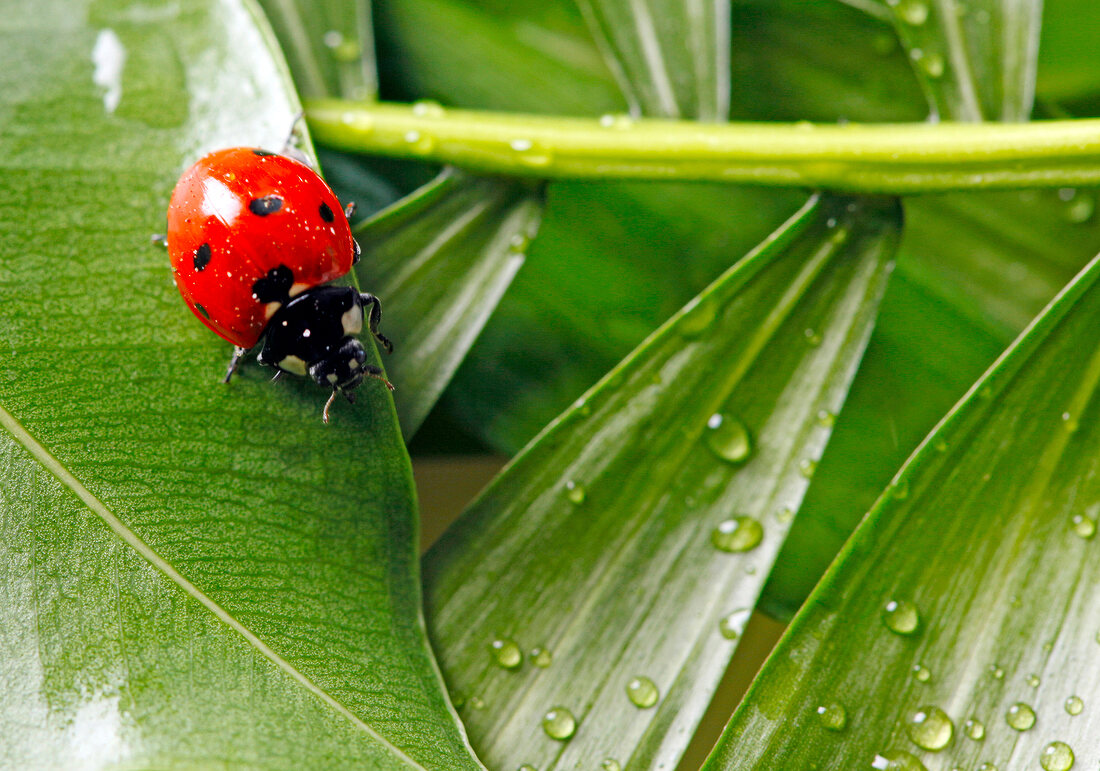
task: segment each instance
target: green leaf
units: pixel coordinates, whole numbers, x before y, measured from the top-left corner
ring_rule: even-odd
[[[364,223],[356,232],[368,255],[357,270],[363,284],[385,299],[386,331],[401,343],[388,369],[388,376],[400,386],[394,397],[405,436],[412,436],[438,398],[523,263],[527,247],[537,231],[542,211],[541,186],[503,179],[474,177],[446,168],[435,181]]]
[[[882,314],[834,436],[765,593],[764,603],[773,614],[788,616],[797,609],[888,480],[920,440],[1021,329],[1088,259],[1100,241],[1100,221],[1094,215],[1096,192],[1090,189],[922,197],[907,204],[906,230],[899,250],[898,269],[884,300]]]
[[[607,756],[634,767],[671,767],[677,761],[727,664],[792,515],[801,500],[866,343],[887,277],[901,215],[894,202],[815,197],[781,229],[683,309],[533,441],[502,473],[424,559],[428,626],[451,690],[466,695],[464,717],[474,746],[494,769],[530,763],[539,769],[570,768]],[[567,708],[579,725],[568,744],[552,739],[539,727],[549,709]],[[628,697],[632,680],[644,676],[653,682],[634,688],[636,708]],[[549,665],[530,652],[537,645],[553,657]]]
[[[990,120],[1023,121],[1030,117],[1034,97],[1042,3],[1011,0],[977,0],[964,3],[953,0],[896,0],[887,3],[894,16],[895,26],[905,46],[935,116],[949,120],[972,121]]]
[[[172,283],[167,255],[148,240],[163,225],[166,203],[178,174],[207,149],[242,143],[278,147],[298,106],[268,30],[249,4],[220,0],[186,4],[50,0],[7,8],[0,55],[5,119],[0,130],[0,326],[4,331],[4,366],[0,375],[0,650],[5,698],[0,699],[0,766],[16,768],[154,767],[315,768],[478,768],[445,697],[421,627],[413,482],[391,402],[385,388],[364,386],[357,406],[337,405],[332,426],[318,420],[325,394],[305,381],[273,383],[251,363],[229,387],[219,382],[230,350],[188,313]]]
[[[339,0],[257,0],[271,24],[286,56],[299,94],[305,99],[338,96],[350,99],[371,100],[376,99],[378,89],[369,0],[346,2]]]
[[[730,94],[730,1],[721,0],[705,3],[685,3],[678,0],[576,0],[629,104],[632,113],[656,117],[696,119],[706,121],[722,121],[728,117]]]
[[[510,0],[419,0],[382,3],[377,12],[380,70],[383,81],[402,99],[434,99],[446,105],[463,105],[529,112],[597,115],[625,111],[626,104],[589,35],[571,0],[542,3],[517,3]]]
[[[926,767],[974,767],[983,762],[1002,768],[1035,768],[1053,740],[1069,744],[1081,768],[1094,767],[1098,760],[1094,726],[1068,699],[1078,695],[1088,704],[1096,674],[1096,635],[1100,620],[1094,598],[1099,434],[1096,397],[1100,368],[1094,334],[1100,321],[1100,260],[1095,260],[1021,337],[926,440],[873,509],[797,617],[734,716],[707,768],[800,768],[821,765],[886,768],[892,753],[905,752],[923,758]],[[847,724],[840,733],[826,729],[817,713],[820,706],[837,715],[835,704],[847,711]],[[920,620],[908,633],[895,634],[899,609],[915,608]],[[984,738],[976,742],[966,728],[971,719],[984,725]],[[953,724],[951,735],[931,706],[943,711]],[[1027,708],[1037,716],[1029,727]]]

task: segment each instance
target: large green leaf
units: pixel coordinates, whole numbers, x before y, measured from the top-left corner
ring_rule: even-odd
[[[369,254],[359,269],[363,284],[386,299],[386,332],[402,343],[388,368],[389,376],[402,387],[394,395],[404,435],[412,436],[445,387],[524,261],[527,248],[537,231],[542,211],[541,185],[472,176],[447,168],[436,180],[363,224],[355,233]]]
[[[420,623],[415,508],[409,468],[389,394],[378,383],[364,385],[358,405],[337,405],[332,426],[319,422],[324,393],[304,380],[273,384],[252,364],[228,387],[219,382],[229,349],[191,316],[175,291],[164,251],[150,245],[177,174],[204,151],[227,143],[279,146],[298,107],[265,26],[248,4],[221,0],[189,3],[47,2],[7,4],[0,61],[0,168],[0,321],[4,342],[0,387],[0,557],[1,765],[13,768],[150,767],[327,768],[478,768],[442,689]]]
[[[370,6],[369,0],[346,2],[342,0],[257,0],[272,25],[286,56],[299,94],[304,98],[320,98],[336,95],[351,99],[375,99],[378,89]]]
[[[1099,388],[1100,360],[1094,340],[1100,320],[1100,262],[1098,258],[1072,283],[928,437],[875,506],[796,619],[735,714],[707,768],[978,768],[1094,768],[1100,759],[1095,730],[1096,644],[1100,616],[1095,598],[1097,490],[1100,452]]]
[[[765,604],[771,613],[787,617],[797,609],[892,474],[940,416],[957,400],[1018,331],[1100,246],[1100,222],[1091,214],[1095,192],[1066,190],[924,197],[907,202],[906,228],[899,251],[899,266],[883,304],[883,311],[862,366],[816,478],[765,591]]]
[[[721,121],[727,118],[730,99],[730,0],[712,0],[708,2],[687,2],[672,0],[576,0],[630,106],[632,113],[664,118],[692,118],[707,121]]]
[[[809,481],[868,338],[901,220],[895,202],[816,197],[770,238],[698,296],[532,442],[424,558],[429,630],[451,689],[466,695],[464,718],[477,752],[495,769],[530,763],[540,769],[572,768],[607,757],[637,768],[671,767],[677,762],[727,665],[748,614]],[[580,727],[564,730],[545,723],[547,711],[565,708]]]
[[[891,0],[885,3],[892,12],[896,28],[936,117],[950,120],[973,121],[988,120],[1021,121],[1030,117],[1035,88],[1042,5],[1041,0]]]

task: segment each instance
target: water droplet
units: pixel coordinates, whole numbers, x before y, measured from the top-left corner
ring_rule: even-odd
[[[466,695],[460,691],[456,691],[450,695],[451,701],[455,709],[461,709],[466,705],[467,701]]]
[[[599,119],[599,123],[601,127],[619,129],[619,130],[632,128],[635,122],[633,118],[626,114],[612,114],[608,113],[603,115]]]
[[[922,0],[901,0],[894,5],[894,11],[899,18],[906,23],[915,26],[920,26],[925,24],[929,17],[929,6]]]
[[[929,682],[932,678],[932,674],[930,670],[922,664],[918,663],[912,667],[913,676],[918,682],[925,683]]]
[[[894,750],[875,756],[871,763],[871,767],[877,771],[928,771],[920,760],[908,752],[900,750]]]
[[[1053,741],[1042,750],[1040,756],[1040,764],[1045,771],[1067,771],[1073,767],[1075,760],[1073,751],[1066,743],[1059,741]]]
[[[979,767],[979,771],[998,771],[996,765],[990,762],[983,762]]]
[[[793,520],[795,512],[791,507],[785,506],[775,512],[775,518],[779,524],[788,524]]]
[[[525,763],[518,767],[517,771],[537,771],[536,767],[530,764]]]
[[[419,154],[429,154],[435,147],[435,140],[432,136],[416,130],[409,130],[404,136],[404,140],[411,150]]]
[[[965,721],[963,728],[964,734],[969,738],[975,741],[981,741],[985,736],[985,729],[984,724],[977,719],[972,717]]]
[[[736,610],[722,618],[719,622],[719,630],[722,636],[727,639],[738,639],[743,633],[745,627],[751,616],[751,609],[746,608]]]
[[[600,765],[601,771],[621,771],[621,764],[616,760],[612,758],[605,758]]]
[[[485,701],[480,696],[470,696],[466,702],[467,706],[473,709],[478,710],[484,709],[487,706]]]
[[[909,495],[910,486],[908,478],[904,477],[891,482],[890,488],[891,494],[895,500],[905,500]]]
[[[364,113],[359,113],[349,110],[341,114],[341,122],[345,125],[350,127],[361,133],[372,133],[375,127],[375,122],[373,117]]]
[[[556,706],[547,711],[544,715],[542,721],[543,730],[550,738],[560,741],[566,741],[574,735],[576,728],[576,719],[566,707]]]
[[[552,164],[553,156],[551,151],[533,140],[525,137],[520,137],[510,140],[509,147],[515,153],[518,160],[524,165],[534,167],[544,167]]]
[[[489,646],[494,661],[497,665],[506,669],[517,669],[522,663],[523,659],[523,655],[520,648],[516,642],[508,638],[503,637],[492,640]]]
[[[715,413],[708,418],[704,441],[714,454],[721,459],[730,463],[739,464],[746,462],[752,453],[752,440],[748,430],[742,422],[734,416],[724,413]]]
[[[823,727],[828,730],[837,732],[841,731],[846,727],[847,721],[847,714],[845,708],[840,704],[836,702],[831,703],[817,707],[816,712]]]
[[[1033,727],[1036,720],[1036,716],[1034,710],[1028,705],[1021,702],[1017,702],[1010,707],[1006,713],[1006,721],[1010,727],[1018,731],[1026,731]]]
[[[336,30],[330,30],[323,35],[323,41],[333,58],[339,62],[348,63],[357,61],[361,56],[361,48],[355,40],[345,38],[342,33]]]
[[[684,315],[679,320],[677,331],[686,338],[697,338],[713,325],[718,316],[718,304],[712,300],[700,300],[696,297],[685,309]]]
[[[835,414],[828,410],[823,409],[818,411],[816,416],[818,425],[823,427],[830,428],[835,425],[836,418]]]
[[[1005,671],[1002,667],[995,663],[989,666],[989,671],[993,678],[999,680],[1003,679],[1005,675]]]
[[[714,546],[720,550],[728,552],[744,552],[752,550],[760,544],[764,534],[763,527],[756,519],[743,515],[738,515],[720,523],[711,533],[711,540]]]
[[[806,344],[812,347],[816,347],[820,345],[822,341],[822,337],[812,328],[808,328],[804,330],[804,337]]]
[[[1066,217],[1069,222],[1076,224],[1082,224],[1087,222],[1092,219],[1095,213],[1096,205],[1095,200],[1091,195],[1085,194],[1077,194],[1069,203],[1066,209]]]
[[[439,102],[432,100],[418,100],[412,104],[412,115],[419,117],[441,118],[445,116],[445,110]]]
[[[535,666],[541,668],[546,668],[550,666],[552,662],[552,654],[548,649],[542,646],[536,646],[530,650],[529,655],[530,662]]]
[[[817,465],[817,461],[809,458],[804,458],[799,461],[799,471],[801,475],[807,479],[811,479],[816,471]]]
[[[1066,711],[1069,715],[1074,716],[1078,715],[1083,711],[1084,703],[1080,697],[1074,695],[1067,698],[1064,705]]]
[[[1093,538],[1096,532],[1096,521],[1085,515],[1079,514],[1073,516],[1071,521],[1074,532],[1083,539],[1089,539]]]
[[[569,480],[565,482],[566,496],[570,502],[579,505],[585,501],[587,492],[585,488],[574,480]]]
[[[1040,679],[1038,675],[1034,674],[1030,674],[1026,677],[1025,681],[1028,686],[1032,688],[1037,688],[1040,684]]]
[[[509,247],[510,251],[518,253],[524,253],[530,247],[531,237],[525,233],[516,232],[509,238]]]
[[[656,685],[650,678],[643,676],[636,676],[629,680],[626,686],[626,692],[628,697],[633,704],[640,708],[648,708],[654,706],[657,702],[659,698],[659,691]]]
[[[882,620],[886,627],[896,634],[905,635],[911,635],[917,632],[921,621],[919,611],[913,603],[906,600],[895,600],[891,599],[882,609]]]
[[[935,706],[923,706],[911,715],[907,727],[907,732],[910,738],[915,744],[923,749],[931,751],[938,751],[948,746],[953,738],[954,725],[949,716],[941,709]]]

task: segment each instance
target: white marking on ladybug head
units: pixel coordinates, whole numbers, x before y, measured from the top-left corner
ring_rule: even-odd
[[[326,376],[330,383],[336,384],[339,378],[335,373],[331,373]]]
[[[309,285],[303,283],[299,283],[295,282],[290,288],[288,292],[289,297],[293,298],[309,288]]]
[[[345,335],[356,335],[360,333],[363,327],[363,315],[362,306],[356,303],[352,307],[342,315],[341,319],[343,330]]]
[[[307,367],[305,362],[299,357],[292,355],[288,355],[277,363],[277,367],[293,374],[304,376],[307,374]]]
[[[354,370],[359,368],[360,364],[358,360],[352,357],[349,361],[348,366],[350,370]]]

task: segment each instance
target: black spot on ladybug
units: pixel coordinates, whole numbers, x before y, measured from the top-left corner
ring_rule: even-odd
[[[259,216],[267,216],[280,210],[283,205],[283,199],[278,196],[273,195],[251,200],[249,204],[249,208],[251,212]]]
[[[210,261],[212,254],[210,245],[207,243],[202,243],[196,250],[193,259],[193,263],[195,270],[199,272],[203,271]]]
[[[210,315],[206,309],[199,303],[195,303],[195,308],[200,312],[202,316],[208,320],[210,319]]]
[[[276,153],[258,148],[253,148],[252,151],[255,156],[263,157],[276,156]]]
[[[322,202],[320,205],[319,210],[321,218],[326,222],[331,223],[335,221],[334,213],[330,207],[326,203]]]
[[[286,302],[289,298],[289,291],[294,282],[293,272],[285,265],[281,265],[269,271],[265,277],[258,280],[253,284],[252,291],[253,296],[261,303],[278,302]]]

